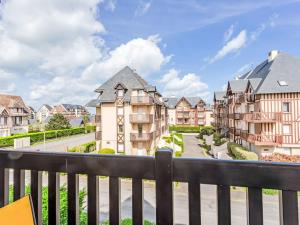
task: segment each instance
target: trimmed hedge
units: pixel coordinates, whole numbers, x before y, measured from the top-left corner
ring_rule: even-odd
[[[35,133],[19,134],[13,136],[5,137],[1,137],[0,140],[0,147],[4,147],[13,146],[14,144],[14,139],[19,138],[30,137],[30,141],[32,145],[33,144],[37,142],[42,142],[44,139],[44,132],[39,132]],[[84,134],[85,132],[85,128],[73,128],[69,129],[60,130],[46,131],[45,134],[45,138],[46,140],[53,139],[60,137],[70,136],[73,135],[80,134]]]
[[[101,154],[115,154],[115,150],[111,148],[103,148],[99,150],[98,153]]]
[[[202,126],[180,126],[172,125],[174,126],[169,126],[169,132],[175,131],[181,133],[198,133],[200,130]]]
[[[96,126],[94,125],[87,125],[86,124],[85,129],[87,133],[95,132],[96,130]]]
[[[240,160],[258,160],[258,155],[255,153],[248,150],[242,146],[238,144],[234,143],[230,142],[232,143],[228,143],[227,146],[228,151],[235,159]]]
[[[175,157],[181,157],[182,156],[182,152],[180,151],[176,151],[175,153]]]
[[[214,133],[213,136],[214,145],[216,146],[220,146],[224,144],[226,142],[225,138],[224,140],[222,135],[218,133]]]
[[[96,141],[91,141],[93,142],[89,142],[78,146],[76,146],[68,150],[68,152],[72,152],[85,153],[89,153],[95,151],[96,147]]]

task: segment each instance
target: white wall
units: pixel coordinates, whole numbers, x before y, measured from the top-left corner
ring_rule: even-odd
[[[168,109],[168,113],[169,119],[168,121],[169,125],[175,125],[176,123],[176,109]]]
[[[102,104],[101,110],[102,134],[102,148],[113,148],[116,152],[117,150],[117,137],[116,108],[114,104]]]

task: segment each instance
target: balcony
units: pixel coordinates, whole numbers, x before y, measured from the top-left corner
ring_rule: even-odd
[[[205,118],[205,114],[203,113],[198,113],[198,118]]]
[[[130,141],[134,142],[137,141],[143,142],[144,141],[149,141],[153,139],[153,132],[149,133],[131,133],[130,136]]]
[[[177,118],[189,118],[190,116],[189,112],[177,111],[176,110],[176,114]]]
[[[248,122],[257,123],[274,123],[282,121],[282,113],[258,112],[254,112],[250,113],[245,113],[243,116],[244,120]]]
[[[154,100],[153,97],[149,96],[131,96],[131,105],[152,105],[154,104]]]
[[[102,131],[96,131],[95,134],[95,140],[102,140]]]
[[[96,124],[100,124],[101,122],[101,115],[96,115],[95,118],[95,122]]]
[[[153,121],[153,115],[151,114],[131,114],[130,117],[130,122],[133,123],[152,123]]]
[[[279,145],[283,143],[283,136],[281,135],[273,135],[255,134],[248,134],[248,138],[247,141],[258,146],[275,146]]]
[[[247,141],[248,139],[248,131],[246,130],[241,130],[240,134],[241,138]]]
[[[231,186],[238,186],[247,188],[244,206],[245,210],[244,221],[249,221],[248,224],[253,225],[263,224],[266,215],[263,211],[267,203],[263,201],[262,188],[281,190],[278,214],[274,217],[282,221],[282,224],[298,224],[298,207],[297,192],[300,188],[300,164],[263,162],[233,161],[193,158],[173,158],[170,150],[157,150],[155,157],[88,154],[72,153],[50,153],[19,151],[8,151],[2,150],[0,154],[0,179],[1,187],[0,191],[1,197],[0,208],[8,203],[9,193],[9,181],[13,182],[12,188],[14,189],[13,199],[17,200],[24,195],[25,181],[24,170],[28,170],[30,174],[29,182],[36,219],[40,221],[44,218],[48,218],[48,224],[54,225],[59,220],[60,210],[60,174],[64,173],[67,180],[67,225],[79,224],[79,178],[81,173],[86,176],[87,195],[86,208],[88,224],[94,225],[99,224],[99,209],[102,198],[99,199],[99,176],[109,176],[108,189],[109,208],[108,215],[111,225],[120,224],[121,202],[121,177],[132,180],[131,195],[132,193],[131,216],[134,224],[143,224],[144,194],[143,180],[151,180],[155,182],[155,194],[156,208],[155,219],[157,225],[167,225],[175,223],[174,214],[180,213],[174,209],[174,187],[173,182],[184,182],[188,184],[188,209],[185,216],[189,219],[185,224],[200,224],[203,209],[201,205],[204,192],[200,191],[200,184],[216,185],[216,196],[213,201],[217,209],[212,215],[219,224],[232,224],[231,195]],[[48,189],[48,210],[42,210],[42,179],[47,177]],[[11,175],[7,169],[13,170],[13,180]],[[277,224],[281,222],[276,220]]]

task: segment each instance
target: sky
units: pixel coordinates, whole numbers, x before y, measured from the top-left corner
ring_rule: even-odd
[[[98,95],[93,91],[114,74],[127,65],[134,69],[151,84],[156,85],[160,93],[165,97],[176,96],[199,96],[208,102],[212,102],[213,92],[224,89],[227,81],[246,72],[262,61],[266,59],[268,52],[274,49],[300,57],[300,0],[263,0],[242,1],[157,0],[28,0],[1,0],[0,7],[0,92],[22,96],[26,103],[38,109],[42,104],[56,105],[61,103],[84,104]]]

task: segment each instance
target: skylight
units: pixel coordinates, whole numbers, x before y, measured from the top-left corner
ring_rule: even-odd
[[[288,83],[285,81],[278,81],[278,84],[281,86],[288,86]]]

